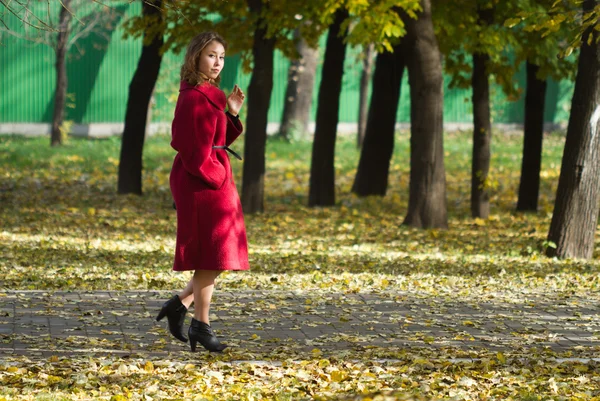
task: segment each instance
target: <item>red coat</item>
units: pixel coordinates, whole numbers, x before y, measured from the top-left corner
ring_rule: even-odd
[[[241,133],[243,129],[242,124],[236,119],[224,113],[226,102],[225,94],[218,88],[208,83],[192,86],[182,80],[172,127],[172,138],[171,145],[178,153],[175,158],[170,176],[170,184],[177,211],[177,232],[175,256],[173,270],[179,271],[200,269],[209,270],[249,270],[246,232],[240,199],[234,181],[229,158],[225,149],[213,149],[212,146],[230,145]]]

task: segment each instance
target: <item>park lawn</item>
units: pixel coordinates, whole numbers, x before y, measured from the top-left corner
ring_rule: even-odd
[[[336,207],[307,208],[311,144],[307,142],[286,143],[272,139],[268,142],[265,213],[246,216],[252,271],[222,274],[219,289],[291,290],[314,293],[409,292],[424,297],[460,297],[470,302],[527,302],[529,297],[561,302],[572,296],[600,301],[600,242],[596,243],[593,261],[553,260],[543,255],[559,173],[564,137],[557,133],[545,136],[539,213],[522,214],[514,211],[519,183],[522,135],[496,132],[493,136],[491,178],[493,185],[490,219],[473,219],[469,216],[471,132],[452,132],[445,135],[445,161],[447,174],[449,229],[420,230],[402,226],[408,203],[409,153],[408,132],[397,134],[387,197],[358,198],[350,193],[359,154],[351,137],[339,137],[336,152]],[[291,349],[276,355],[254,355],[255,359],[271,361],[263,366],[239,360],[245,357],[233,351],[220,356],[200,356],[192,361],[166,358],[73,357],[36,360],[15,357],[0,364],[0,398],[13,399],[134,399],[155,398],[185,399],[200,394],[202,399],[356,399],[351,394],[371,394],[372,399],[549,399],[598,400],[598,367],[592,362],[558,362],[557,357],[590,357],[590,349],[563,356],[547,352],[524,356],[516,343],[514,353],[503,354],[442,349],[379,350],[321,355],[317,350],[309,356]],[[175,233],[175,213],[172,209],[168,178],[174,154],[166,136],[150,137],[146,144],[144,158],[143,197],[115,195],[120,138],[91,140],[71,138],[63,148],[49,148],[47,138],[0,137],[0,291],[21,290],[171,290],[181,287],[191,276],[170,271]],[[241,164],[232,159],[239,188],[241,184]],[[398,390],[387,398],[373,394]],[[241,141],[233,147],[241,151]]]
[[[408,133],[400,133],[391,166],[388,196],[359,198],[350,193],[359,154],[351,137],[338,140],[336,163],[337,206],[325,208],[307,208],[311,144],[307,142],[289,144],[274,140],[268,142],[265,213],[246,216],[252,271],[248,273],[225,273],[220,284],[225,288],[354,291],[417,290],[434,294],[459,291],[510,297],[510,291],[596,293],[599,288],[600,241],[591,261],[560,261],[542,256],[551,216],[564,138],[556,134],[546,137],[538,214],[515,213],[520,171],[521,138],[517,135],[497,134],[493,143],[491,218],[484,220],[470,218],[470,133],[446,134],[446,157],[449,230],[419,230],[401,225],[407,210],[409,171]],[[173,154],[165,135],[148,139],[144,160],[143,197],[115,195],[120,144],[118,137],[100,140],[71,139],[63,148],[51,149],[46,138],[0,137],[1,251],[4,257],[0,264],[4,289],[174,289],[186,281],[189,276],[170,271],[176,226],[168,180]],[[241,164],[233,160],[237,182],[241,186]]]

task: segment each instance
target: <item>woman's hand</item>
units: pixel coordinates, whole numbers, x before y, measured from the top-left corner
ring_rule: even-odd
[[[235,84],[232,92],[231,92],[227,98],[227,104],[228,110],[232,115],[237,116],[244,102],[245,95],[244,94],[237,84]]]

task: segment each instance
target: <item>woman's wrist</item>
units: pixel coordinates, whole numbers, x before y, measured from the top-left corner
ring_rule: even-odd
[[[226,113],[230,115],[234,118],[239,118],[239,117],[238,113],[234,114],[229,110],[227,110]]]

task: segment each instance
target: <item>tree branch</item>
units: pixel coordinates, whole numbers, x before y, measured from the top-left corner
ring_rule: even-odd
[[[34,14],[28,7],[29,2],[23,3],[18,0],[0,0],[0,4],[1,4],[12,14],[22,22],[27,25],[33,28],[40,30],[45,30],[56,31],[51,25],[49,25]],[[25,16],[20,16],[19,14],[20,10],[15,10],[10,4],[14,1],[25,10]],[[33,16],[41,25],[36,25],[30,22],[27,17],[29,15]],[[8,29],[8,26],[2,21],[2,22]]]

